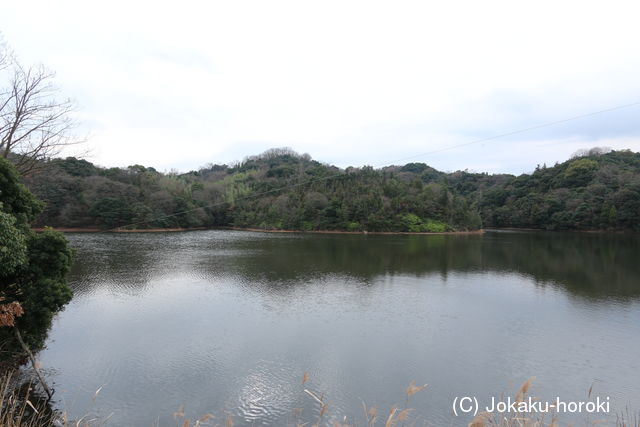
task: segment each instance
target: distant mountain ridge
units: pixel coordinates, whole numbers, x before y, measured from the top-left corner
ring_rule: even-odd
[[[288,149],[272,149],[233,165],[211,165],[186,173],[163,173],[137,164],[126,168],[101,168],[85,160],[74,158],[54,159],[47,162],[43,171],[24,178],[25,185],[48,205],[36,224],[58,227],[153,228],[237,226],[267,229],[432,232],[474,230],[484,227],[514,227],[556,230],[640,230],[640,154],[626,150],[606,152],[598,149],[583,152],[571,159],[551,167],[538,167],[533,173],[519,175],[460,172],[444,173],[419,162],[374,169],[370,166],[343,169],[322,163]]]

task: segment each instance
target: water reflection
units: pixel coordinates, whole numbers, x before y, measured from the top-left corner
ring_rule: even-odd
[[[330,235],[274,234],[223,231],[141,234],[75,234],[69,236],[78,253],[71,279],[77,296],[56,321],[42,359],[73,414],[85,415],[96,405],[103,414],[114,412],[113,425],[150,425],[158,416],[162,425],[176,424],[170,415],[183,403],[191,417],[211,412],[235,415],[235,425],[283,425],[297,408],[317,414],[317,404],[305,397],[301,381],[304,371],[311,375],[308,387],[325,394],[331,403],[327,421],[361,416],[362,399],[384,411],[402,399],[408,381],[429,382],[429,389],[412,403],[416,411],[435,425],[459,424],[449,415],[452,398],[465,392],[487,398],[534,374],[540,379],[535,391],[541,396],[581,397],[595,379],[599,380],[596,392],[609,394],[617,407],[640,407],[637,392],[640,322],[640,266],[637,262],[639,238],[631,235],[490,232],[483,235]],[[93,391],[107,383],[94,404]]]
[[[109,277],[111,286],[142,289],[151,277],[179,271],[204,277],[226,275],[239,276],[249,284],[268,284],[277,289],[317,280],[328,275],[346,276],[365,284],[380,276],[400,274],[426,275],[436,273],[445,277],[452,272],[474,272],[485,271],[526,274],[542,286],[553,285],[560,286],[573,294],[591,298],[627,298],[640,296],[638,253],[640,249],[640,239],[637,235],[609,234],[522,232],[488,232],[483,235],[431,236],[404,235],[400,236],[376,235],[292,235],[210,231],[175,234],[114,235],[108,234],[73,235],[74,242],[83,248],[74,269],[75,277],[83,279],[75,282],[76,292],[84,292],[86,287],[96,286],[90,279]]]
[[[277,288],[297,285],[329,275],[345,275],[365,284],[380,276],[399,274],[423,275],[437,273],[445,277],[452,272],[490,271],[495,272],[515,272],[528,275],[541,285],[559,285],[574,294],[590,298],[637,297],[640,293],[638,254],[640,250],[640,238],[636,235],[617,234],[488,232],[483,235],[434,236],[342,235],[292,235],[210,231],[175,234],[72,234],[72,241],[81,248],[74,270],[74,285],[77,293],[92,291],[98,277],[102,284],[139,293],[148,284],[150,277],[183,270],[191,274],[195,271],[204,277],[225,274],[242,277],[247,283],[268,283]]]

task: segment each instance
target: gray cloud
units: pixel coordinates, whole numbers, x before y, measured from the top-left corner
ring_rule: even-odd
[[[182,4],[142,1],[133,3],[117,0],[104,7],[77,0],[57,2],[12,3],[5,5],[0,21],[5,36],[25,63],[42,62],[57,71],[62,91],[78,100],[83,129],[91,133],[92,160],[107,166],[141,163],[164,169],[192,169],[209,162],[227,163],[275,146],[289,146],[323,161],[340,165],[387,164],[406,157],[523,128],[640,100],[640,60],[630,55],[640,35],[635,19],[640,11],[636,2],[624,1],[603,9],[598,3],[541,1],[524,13],[522,6],[507,1],[440,3],[404,1],[391,5],[368,2],[325,2],[313,5],[290,1],[209,4],[189,1]],[[599,115],[507,138],[417,158],[445,170],[465,169],[513,172],[531,171],[536,164],[564,159],[577,149],[597,145],[640,150],[640,137],[637,125],[638,108]]]

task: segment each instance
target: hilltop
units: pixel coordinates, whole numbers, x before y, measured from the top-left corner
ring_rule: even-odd
[[[375,169],[369,166],[343,169],[317,161],[288,149],[271,149],[259,155],[248,157],[234,165],[212,164],[188,173],[162,173],[150,167],[135,165],[124,168],[103,168],[77,158],[54,159],[43,164],[42,172],[24,178],[25,184],[48,205],[37,221],[38,226],[117,228],[183,228],[229,226],[267,229],[432,232],[474,230],[484,227],[519,227],[557,230],[640,229],[640,154],[626,151],[589,150],[553,167],[538,166],[533,173],[518,175],[462,172],[444,173],[421,162]]]

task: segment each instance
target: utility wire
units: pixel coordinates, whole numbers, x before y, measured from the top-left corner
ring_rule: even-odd
[[[378,167],[390,166],[402,161],[408,160],[471,145],[494,140],[560,124],[605,113],[633,107],[640,106],[640,102],[634,102],[571,117],[559,120],[547,122],[537,125],[532,126],[463,143],[449,146],[394,160],[393,162],[376,165],[372,167]],[[310,179],[298,183],[292,184],[253,194],[236,199],[232,202],[224,201],[215,203],[186,210],[171,214],[165,215],[148,220],[139,221],[110,229],[109,231],[118,231],[133,226],[151,222],[184,214],[198,210],[207,208],[211,208],[228,204],[260,197],[281,191],[335,178],[348,176],[350,174],[341,172],[335,174]]]
[[[488,137],[475,140],[468,142],[450,146],[406,157],[395,160],[392,164],[396,162],[403,161],[415,158],[450,150],[453,149],[480,143],[523,133],[534,130],[552,126],[580,119],[605,113],[633,107],[640,106],[640,102],[633,102],[635,103],[626,104],[575,116],[555,121],[547,122],[540,124],[517,130],[495,135]],[[385,165],[380,165],[380,167]]]

